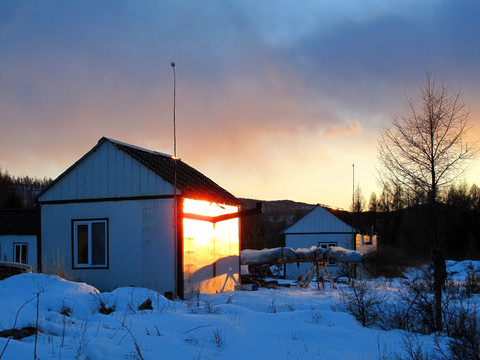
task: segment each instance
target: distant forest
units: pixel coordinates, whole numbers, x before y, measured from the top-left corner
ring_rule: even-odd
[[[364,221],[373,225],[379,235],[379,243],[381,247],[396,249],[409,256],[421,259],[429,259],[431,249],[429,224],[433,219],[432,209],[428,204],[427,195],[420,192],[410,193],[398,185],[391,188],[384,188],[379,198],[372,192],[367,208],[358,216]],[[469,186],[465,180],[452,184],[440,194],[436,203],[436,209],[439,217],[436,226],[439,244],[446,258],[455,260],[472,259],[480,259],[480,188],[475,184]],[[356,194],[355,198],[354,209],[361,197]],[[364,206],[357,206],[357,208],[364,210]]]
[[[428,226],[424,226],[431,220],[431,210],[426,203],[427,196],[411,195],[400,187],[384,188],[381,194],[372,193],[368,203],[357,186],[352,207],[355,221],[368,228],[372,227],[378,235],[379,248],[392,249],[403,255],[420,260],[429,259],[431,247],[429,241]],[[475,184],[469,186],[465,181],[452,185],[443,193],[437,205],[440,218],[438,225],[438,233],[439,241],[446,258],[458,260],[467,259],[480,259],[480,188]],[[241,248],[260,249],[284,246],[284,238],[282,231],[299,219],[312,209],[315,205],[285,200],[279,201],[263,201],[265,213],[247,217],[241,219]],[[0,209],[13,208],[36,208],[36,196],[53,181],[47,178],[39,179],[26,176],[20,177],[12,176],[6,171],[0,170]],[[248,209],[254,207],[258,200],[251,199],[241,199]]]
[[[363,228],[373,228],[378,237],[378,249],[393,250],[398,256],[422,261],[430,259],[431,243],[428,225],[432,217],[432,212],[427,203],[427,196],[418,192],[414,195],[397,186],[392,188],[384,187],[380,196],[372,192],[368,204],[358,187],[355,192],[353,206],[349,209],[356,224],[361,224]],[[470,186],[464,181],[450,186],[439,198],[437,205],[439,217],[437,229],[439,243],[447,259],[461,260],[466,259],[480,259],[480,188],[475,184]],[[242,229],[241,236],[242,248],[258,249],[284,246],[285,242],[282,231],[306,214],[314,205],[289,201],[264,201],[265,214],[242,218]],[[241,199],[247,206],[252,207],[257,200]]]
[[[36,205],[36,198],[40,191],[51,183],[52,179],[43,178],[43,179],[32,178],[28,176],[18,177],[12,176],[6,171],[0,170],[0,209],[13,208],[34,208]]]

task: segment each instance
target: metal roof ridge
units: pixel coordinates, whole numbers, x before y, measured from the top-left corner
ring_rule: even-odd
[[[117,140],[112,138],[106,137],[101,138],[104,139],[114,144],[116,144],[128,147],[142,151],[150,153],[155,155],[159,155],[171,158],[173,155],[148,149]]]

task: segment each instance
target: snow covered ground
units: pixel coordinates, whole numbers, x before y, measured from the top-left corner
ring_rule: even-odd
[[[33,359],[36,352],[38,359],[291,359],[381,359],[383,354],[392,353],[403,354],[402,342],[405,332],[398,330],[384,331],[377,328],[364,328],[350,315],[337,309],[342,290],[332,290],[328,285],[326,291],[318,291],[315,284],[309,289],[283,288],[230,292],[213,295],[202,295],[190,301],[170,301],[154,291],[141,288],[121,288],[109,293],[100,293],[88,284],[69,282],[58,277],[39,274],[22,274],[0,281],[0,330],[36,327],[38,304],[38,339],[33,335],[19,340],[0,338],[0,359]],[[456,263],[448,261],[448,270],[454,274],[454,280],[463,281],[469,262]],[[401,281],[375,281],[374,285],[379,292],[394,293]],[[417,336],[426,351],[434,347],[434,336]],[[137,310],[148,298],[152,301],[152,310]],[[472,262],[473,266],[480,270],[480,262]],[[475,301],[480,304],[480,297],[476,294]]]

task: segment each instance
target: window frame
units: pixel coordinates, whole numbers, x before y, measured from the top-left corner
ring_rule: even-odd
[[[14,242],[13,245],[13,262],[16,262],[24,264],[28,264],[28,256],[29,248],[28,250],[29,244],[26,242]],[[23,253],[23,246],[25,246],[25,262],[23,262],[21,261]],[[20,248],[19,261],[17,261],[17,246],[21,247]]]
[[[72,269],[109,269],[109,218],[90,218],[88,219],[72,219],[71,223],[72,231]],[[105,223],[105,260],[104,264],[96,265],[92,263],[92,223]],[[77,231],[79,225],[87,225],[88,233],[88,242],[87,246],[88,254],[88,262],[84,264],[82,263],[78,263],[78,229]]]
[[[373,236],[375,235],[362,235],[362,241],[363,245],[369,246],[373,245]],[[365,240],[366,237],[368,237],[368,241]]]
[[[325,250],[329,248],[330,247],[336,247],[338,246],[338,242],[334,241],[327,241],[323,242],[321,241],[319,242],[318,243],[318,247],[321,248]],[[328,261],[327,264],[329,266],[337,266],[337,263],[334,261]]]

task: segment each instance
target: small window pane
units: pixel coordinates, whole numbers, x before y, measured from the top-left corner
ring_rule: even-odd
[[[80,264],[88,264],[88,225],[78,225],[77,228],[77,252],[78,256],[77,263]]]
[[[105,265],[106,263],[105,252],[106,248],[105,229],[105,222],[97,222],[92,224],[92,265]]]
[[[27,246],[26,244],[22,244],[21,247],[21,261],[22,263],[27,264]]]
[[[14,261],[16,262],[20,262],[20,255],[21,249],[19,244],[16,244],[15,247],[15,254],[14,254],[15,256]]]

